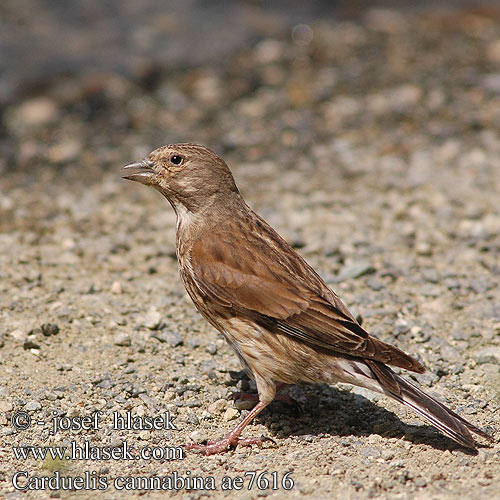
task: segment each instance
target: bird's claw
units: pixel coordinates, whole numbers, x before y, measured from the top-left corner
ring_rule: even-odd
[[[303,409],[299,403],[293,398],[286,394],[276,394],[274,400],[282,402],[288,405],[293,407],[297,410],[299,414],[303,414]],[[255,393],[235,392],[231,396],[234,401],[252,401],[259,402],[259,395]]]
[[[234,392],[231,396],[233,400],[252,401],[259,401],[259,398],[258,394],[254,393],[238,392]]]
[[[185,446],[187,450],[192,450],[207,456],[226,452],[239,446],[249,446],[256,445],[260,447],[264,443],[269,441],[276,445],[276,443],[273,439],[266,436],[262,436],[254,438],[241,438],[230,436],[228,436],[217,441],[209,442],[206,444],[188,444]]]

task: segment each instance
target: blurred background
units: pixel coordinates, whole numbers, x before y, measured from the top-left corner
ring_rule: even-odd
[[[500,84],[495,72],[500,61],[500,44],[496,27],[500,6],[494,1],[329,1],[217,1],[189,0],[181,2],[154,0],[66,1],[23,0],[2,2],[0,9],[0,153],[0,168],[72,164],[85,151],[101,167],[118,160],[121,151],[137,148],[140,157],[151,146],[181,140],[206,142],[221,152],[242,146],[250,158],[280,154],[290,145],[306,148],[330,139],[334,134],[357,133],[381,120],[395,119],[391,143],[380,147],[404,148],[402,137],[419,121],[439,135],[450,135],[465,127],[481,128],[492,121],[492,110],[479,113],[475,104],[483,92],[497,92]],[[434,110],[457,98],[455,90],[462,82],[475,97],[467,96],[471,109],[464,109],[459,121],[451,119],[442,127]],[[446,112],[457,114],[455,105]],[[363,112],[368,106],[375,116]],[[423,100],[432,103],[422,107]]]

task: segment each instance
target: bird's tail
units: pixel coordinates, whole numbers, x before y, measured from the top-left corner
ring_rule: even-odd
[[[392,369],[381,363],[374,361],[369,361],[365,360],[380,383],[385,394],[390,396],[401,403],[410,408],[430,422],[434,426],[446,435],[466,448],[477,449],[471,433],[472,432],[491,441],[492,437],[460,416],[432,397],[408,381],[396,374]]]

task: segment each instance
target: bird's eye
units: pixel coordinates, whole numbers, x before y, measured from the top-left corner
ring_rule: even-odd
[[[184,160],[182,156],[175,154],[170,157],[170,161],[172,164],[177,166],[182,164]]]

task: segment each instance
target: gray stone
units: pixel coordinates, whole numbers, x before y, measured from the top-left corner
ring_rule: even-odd
[[[24,405],[24,409],[28,411],[37,411],[41,409],[42,407],[39,401],[35,400],[31,400]]]
[[[128,333],[124,332],[119,332],[117,333],[116,333],[113,339],[113,341],[114,345],[126,347],[126,346],[130,346],[132,344],[132,340],[130,335]]]
[[[199,347],[201,344],[200,338],[195,336],[188,336],[185,343],[187,347],[188,347],[193,349]]]
[[[359,452],[362,456],[367,457],[374,458],[378,458],[382,455],[380,449],[374,447],[368,446],[370,447],[364,447],[359,450]]]
[[[338,281],[343,281],[360,277],[368,274],[372,274],[376,272],[375,268],[368,262],[361,261],[351,263],[343,267],[338,276]]]
[[[49,323],[45,323],[41,325],[41,331],[43,335],[47,337],[58,334],[60,330],[59,326],[57,324]]]
[[[496,364],[500,364],[500,346],[493,346],[489,347],[483,348],[476,352],[476,357],[477,363],[481,364],[492,363]]]
[[[205,349],[209,354],[214,355],[217,353],[217,345],[214,343],[208,343]]]
[[[395,323],[393,329],[394,335],[397,336],[409,332],[412,325],[406,319],[402,318],[398,318]]]
[[[24,342],[27,337],[27,334],[23,331],[19,329],[16,329],[10,332],[10,336],[14,339],[19,342]]]
[[[172,347],[176,347],[183,344],[183,339],[181,335],[177,332],[167,331],[163,330],[161,331],[156,331],[151,334],[151,338],[152,337],[160,341],[160,342],[169,344]]]
[[[162,317],[160,313],[156,308],[152,307],[148,311],[144,319],[142,324],[147,328],[153,330],[158,329],[161,323]]]
[[[186,423],[195,425],[199,425],[199,420],[197,416],[193,413],[189,413],[185,416],[184,416],[182,420]]]

